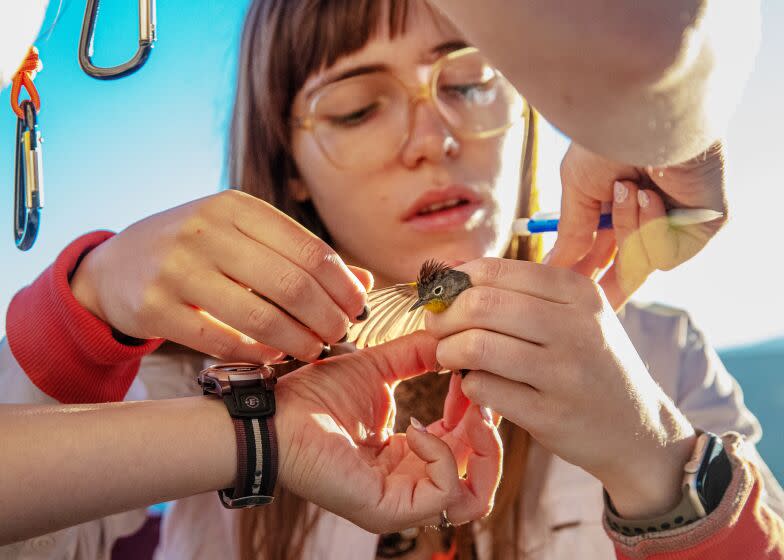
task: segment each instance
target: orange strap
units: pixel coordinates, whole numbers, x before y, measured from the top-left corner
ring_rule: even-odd
[[[24,113],[19,104],[19,96],[23,85],[27,91],[37,111],[40,111],[40,97],[33,83],[33,78],[35,73],[42,70],[43,66],[39,58],[37,47],[31,46],[26,58],[13,78],[10,99],[12,108],[15,113],[20,119],[24,119]]]

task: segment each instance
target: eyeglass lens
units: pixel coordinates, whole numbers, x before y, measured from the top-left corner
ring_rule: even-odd
[[[323,90],[312,104],[313,128],[317,140],[328,157],[337,165],[343,167],[368,167],[382,164],[396,156],[408,136],[411,123],[411,97],[406,87],[388,73],[377,72],[352,77],[332,84]],[[446,60],[437,68],[433,77],[433,103],[441,116],[455,135],[462,138],[482,138],[500,134],[522,116],[524,102],[512,85],[477,52]]]

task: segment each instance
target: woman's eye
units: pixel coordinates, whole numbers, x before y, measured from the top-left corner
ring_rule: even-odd
[[[346,114],[330,116],[329,119],[330,123],[337,126],[350,127],[361,125],[372,117],[377,111],[379,107],[379,103],[376,102],[359,109]]]
[[[450,97],[458,97],[473,102],[482,102],[493,89],[493,81],[484,81],[482,82],[462,84],[446,85],[441,86],[441,92]]]

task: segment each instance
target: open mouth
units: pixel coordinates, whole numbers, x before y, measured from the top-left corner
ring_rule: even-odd
[[[403,217],[403,221],[421,232],[428,232],[433,233],[450,231],[465,228],[467,223],[471,222],[484,203],[481,197],[471,189],[462,185],[454,185],[443,189],[434,189],[427,192],[418,198]]]
[[[457,208],[471,204],[473,202],[465,198],[456,198],[434,203],[433,203],[421,208],[416,212],[415,216],[424,216]]]

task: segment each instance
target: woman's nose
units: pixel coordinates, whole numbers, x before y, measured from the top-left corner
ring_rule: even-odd
[[[434,163],[442,163],[445,159],[457,157],[461,147],[438,112],[431,102],[422,101],[415,104],[412,110],[412,122],[409,136],[401,151],[402,162],[405,166],[413,168],[427,161]]]

